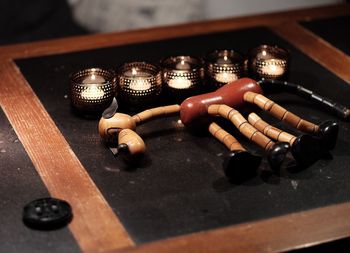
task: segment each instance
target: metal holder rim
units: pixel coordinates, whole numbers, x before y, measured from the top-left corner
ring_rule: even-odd
[[[204,66],[204,62],[202,58],[192,56],[188,55],[180,55],[178,56],[172,56],[165,58],[162,60],[160,62],[163,71],[170,71],[183,73],[181,72],[187,72],[192,71],[192,72],[200,70]],[[186,70],[182,70],[176,69],[171,67],[171,65],[179,61],[180,60],[184,60],[191,63],[191,64],[195,66],[190,69]]]
[[[207,65],[211,64],[212,65],[220,67],[224,66],[227,67],[236,65],[240,65],[244,63],[244,58],[242,55],[242,54],[235,50],[229,49],[223,49],[221,50],[215,50],[208,53],[205,58],[205,61]],[[217,59],[222,56],[226,56],[233,59],[233,62],[220,64],[216,62]]]
[[[198,88],[199,84],[200,86],[204,79],[204,63],[203,59],[197,57],[186,55],[181,55],[177,56],[171,56],[162,60],[161,62],[163,83],[165,84],[166,88],[171,96],[177,96],[182,97],[186,95],[194,93]],[[191,83],[187,86],[183,87],[176,87],[170,84],[171,80],[184,79],[184,81],[188,81]],[[185,61],[190,64],[190,68],[182,70],[180,69],[176,69],[175,65],[182,61]]]
[[[263,44],[250,50],[248,54],[249,58],[255,57],[257,53],[263,50],[266,50],[271,55],[274,57],[281,59],[288,59],[290,55],[289,51],[286,49],[282,47],[275,45],[265,44]]]
[[[118,92],[121,100],[130,105],[137,107],[141,106],[146,103],[151,102],[160,95],[162,89],[162,85],[161,70],[157,65],[150,63],[142,61],[138,61],[136,62],[129,62],[124,64],[118,68],[117,75]],[[143,77],[142,76],[142,80],[135,77],[129,77],[124,75],[125,72],[134,68],[141,69],[148,72],[151,76]],[[137,79],[145,84],[149,84],[150,87],[146,89],[133,89],[129,86]]]
[[[258,78],[272,79],[280,79],[285,77],[288,71],[289,61],[290,56],[289,51],[277,45],[272,45],[264,44],[250,50],[248,54],[248,68],[250,73],[254,76]],[[283,73],[271,73],[263,72],[262,69],[267,66],[277,66],[283,69]],[[262,56],[258,56],[259,53],[265,51],[266,55]],[[272,65],[271,62],[272,60],[274,60]]]
[[[109,105],[116,94],[116,80],[115,71],[108,69],[98,68],[89,68],[80,70],[70,75],[70,97],[72,106],[79,112],[91,113],[95,113],[103,111]],[[84,78],[94,74],[103,77],[105,81],[102,83],[83,83]],[[92,88],[94,88],[99,95],[100,96],[96,96],[92,93],[87,92],[85,98],[82,94]]]
[[[212,87],[216,89],[222,86],[227,83],[235,80],[241,78],[244,74],[244,61],[245,59],[242,54],[234,50],[230,49],[224,49],[220,50],[215,50],[208,53],[205,59],[206,63],[207,87]],[[222,73],[233,74],[235,75],[235,79],[229,80],[218,80],[217,75]],[[231,63],[218,63],[217,60],[222,57],[226,56],[231,59]]]

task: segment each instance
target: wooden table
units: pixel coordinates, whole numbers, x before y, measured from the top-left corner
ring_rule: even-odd
[[[261,220],[173,237],[140,245],[136,245],[85,169],[27,81],[17,66],[14,60],[43,56],[54,55],[98,48],[131,44],[190,36],[215,33],[259,26],[267,27],[318,63],[329,70],[350,85],[350,57],[301,25],[299,22],[350,15],[350,5],[347,4],[245,17],[180,25],[175,26],[107,34],[101,34],[6,46],[0,47],[0,101],[1,107],[37,171],[51,195],[68,200],[72,205],[75,217],[68,228],[83,252],[198,252],[259,252],[284,251],[306,247],[350,236],[350,202],[346,202],[314,209]]]

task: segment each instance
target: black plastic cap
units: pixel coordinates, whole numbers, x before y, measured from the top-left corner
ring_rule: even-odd
[[[290,148],[290,147],[289,143],[285,142],[276,142],[269,150],[267,156],[268,161],[272,170],[276,172],[279,171],[281,165],[284,160],[286,155],[288,152]]]
[[[302,135],[298,137],[297,137],[292,146],[291,151],[293,156],[299,165],[305,166],[309,166],[320,158],[322,154],[321,147],[321,143],[320,139],[317,138],[309,135]]]
[[[320,130],[320,136],[322,148],[325,151],[333,150],[336,144],[339,130],[339,126],[337,122],[335,121],[324,121],[326,122],[322,122],[319,126]]]
[[[59,199],[51,198],[44,198],[40,199],[37,199],[29,203],[24,207],[23,212],[23,222],[29,227],[33,229],[42,230],[52,230],[60,228],[65,226],[72,220],[73,216],[71,207],[68,202]]]
[[[242,181],[250,178],[255,176],[258,168],[262,159],[260,156],[253,155],[246,151],[230,151],[226,156],[223,163],[223,167],[225,175],[229,178],[234,181]]]

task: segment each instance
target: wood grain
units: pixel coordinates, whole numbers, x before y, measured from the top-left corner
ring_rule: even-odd
[[[111,251],[108,253],[136,253],[140,252],[145,253],[170,253],[187,252],[196,253],[209,252],[213,253],[234,252],[279,252],[311,246],[342,238],[348,237],[350,233],[350,221],[349,217],[350,209],[350,203],[345,203],[297,213],[290,214],[269,219],[237,225],[219,229],[196,233],[186,236],[181,236],[165,240],[142,245],[136,248],[131,248],[115,251]]]
[[[335,5],[313,8],[257,15],[218,20],[171,26],[114,33],[104,34],[97,34],[85,36],[81,36],[36,42],[13,45],[0,47],[0,59],[14,59],[63,53],[72,52],[91,49],[95,48],[113,46],[136,43],[188,36],[213,33],[259,26],[271,26],[287,22],[300,21],[308,21],[313,19],[322,18],[345,15],[349,15],[350,11],[350,4],[344,4],[342,5]]]
[[[254,113],[250,113],[248,116],[248,122],[265,135],[274,140],[281,142],[287,142],[291,145],[293,145],[293,144],[296,139],[296,137],[271,125],[270,125],[259,117],[258,115]]]
[[[318,126],[308,121],[303,119],[289,111],[284,108],[266,97],[260,94],[248,91],[244,95],[244,101],[254,104],[261,108],[261,109],[266,111],[279,120],[283,121],[301,131],[309,133],[316,133],[320,130]]]
[[[125,247],[133,245],[133,242],[116,216],[92,180],[89,176],[56,126],[31,88],[23,77],[13,62],[2,62],[0,65],[0,88],[1,92],[0,101],[1,106],[33,163],[38,173],[52,196],[67,200],[72,206],[74,217],[69,227],[79,245],[84,252],[96,252]]]
[[[210,124],[208,129],[211,134],[218,140],[224,144],[230,151],[246,151],[236,138],[235,138],[229,133],[223,129],[217,124],[214,122]]]
[[[218,115],[231,121],[242,134],[250,140],[257,144],[259,146],[268,151],[274,144],[274,142],[250,124],[247,121],[238,111],[226,105],[222,104],[218,105],[215,104],[208,107],[208,114],[214,116]]]
[[[176,104],[172,105],[164,106],[148,109],[146,110],[136,114],[132,116],[132,117],[136,123],[138,125],[147,121],[158,117],[162,117],[169,116],[175,114],[177,114],[180,110],[180,106]]]
[[[118,144],[126,144],[128,148],[127,155],[128,155],[130,159],[146,152],[146,146],[142,138],[134,131],[130,129],[125,129],[121,130],[118,136]]]
[[[271,29],[280,36],[285,39],[289,42],[294,46],[323,66],[345,81],[350,85],[350,73],[349,69],[350,63],[350,57],[346,54],[338,49],[334,47],[329,43],[316,35],[310,31],[304,28],[300,25],[296,23],[290,23],[286,24],[283,24],[272,26]]]
[[[312,33],[297,24],[296,21],[308,21],[314,19],[346,15],[350,15],[350,4],[308,9],[204,22],[107,34],[100,34],[21,44],[0,47],[0,104],[24,146],[38,172],[52,195],[67,200],[72,204],[75,218],[69,227],[83,251],[88,252],[220,252],[260,252],[283,251],[307,246],[350,236],[350,202],[250,223],[191,234],[139,246],[134,248],[132,241],[109,206],[84,169],[81,164],[28,84],[12,61],[14,59],[65,53],[104,47],[121,45],[234,30],[258,26],[267,26],[272,28],[275,32],[350,84],[349,57]]]

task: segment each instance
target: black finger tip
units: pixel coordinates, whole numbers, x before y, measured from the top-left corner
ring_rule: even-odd
[[[319,136],[321,140],[321,144],[323,149],[326,151],[333,150],[336,144],[339,130],[339,124],[335,121],[330,120],[328,121],[322,122],[319,126],[320,132]]]
[[[260,164],[262,158],[260,156],[256,156],[248,152],[244,151],[230,151],[226,156],[223,163],[224,172],[226,176],[232,180],[244,180],[252,177],[256,175],[257,170]]]
[[[294,142],[292,146],[291,151],[293,156],[300,166],[306,167],[310,165],[316,161],[321,157],[323,152],[322,152],[320,140],[312,136],[308,135],[305,134],[298,137]]]
[[[278,171],[288,152],[290,148],[290,147],[289,143],[285,142],[277,142],[272,146],[268,152],[267,157],[269,163],[272,170],[274,171]]]

